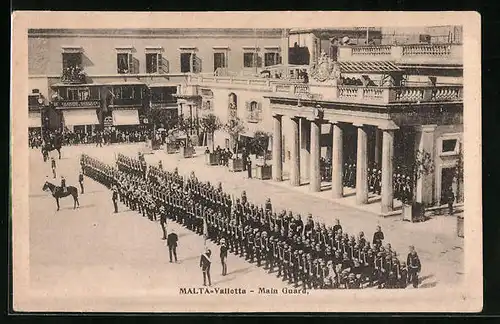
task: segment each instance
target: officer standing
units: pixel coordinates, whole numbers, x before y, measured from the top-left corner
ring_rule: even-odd
[[[53,175],[53,178],[56,179],[56,162],[54,158],[52,156],[51,161],[51,167]]]
[[[160,216],[160,224],[162,229],[163,237],[162,235],[162,240],[166,240],[167,239],[166,234],[167,233],[166,226],[167,221],[166,216],[165,207],[162,205],[161,205],[159,210]]]
[[[113,204],[114,208],[114,213],[117,213],[118,211],[118,207],[117,203],[118,197],[118,192],[116,186],[113,186],[112,199]]]
[[[201,256],[199,265],[202,271],[203,275],[203,285],[206,286],[207,278],[208,280],[208,285],[211,286],[210,268],[211,264],[211,250],[207,247],[205,251]]]
[[[177,255],[176,250],[177,246],[178,238],[177,234],[176,234],[173,229],[172,232],[168,235],[167,239],[167,243],[169,250],[169,255],[170,263],[172,263],[172,253],[174,256],[175,261],[177,264]]]
[[[417,253],[415,250],[414,246],[410,246],[409,249],[410,251],[407,257],[408,281],[413,283],[412,284],[414,288],[418,288],[418,275],[421,270],[421,264]]]
[[[374,246],[379,247],[382,245],[384,239],[384,235],[382,231],[380,226],[377,226],[376,229],[376,231],[373,236],[373,240],[372,242]]]
[[[84,187],[83,183],[84,179],[83,173],[84,172],[80,171],[78,179],[78,181],[80,185],[81,190],[81,194],[85,193],[84,192]]]
[[[249,179],[252,178],[252,162],[249,156],[248,156],[246,160],[247,175]]]
[[[227,248],[225,238],[221,239],[220,256],[222,268],[222,274],[223,276],[227,275],[227,262],[228,248]]]

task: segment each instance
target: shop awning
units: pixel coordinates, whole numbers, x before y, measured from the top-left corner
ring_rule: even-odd
[[[95,109],[73,109],[71,110],[64,110],[63,112],[64,122],[65,126],[84,125],[95,125],[99,123]]]
[[[115,126],[128,125],[136,125],[140,124],[139,120],[138,111],[135,109],[129,109],[125,110],[114,110],[112,111],[113,121],[113,125]]]
[[[29,121],[29,127],[37,127],[37,128],[41,127],[41,113],[37,112],[30,112],[29,114],[29,118],[28,123]]]
[[[341,72],[346,73],[368,73],[377,74],[393,72],[401,72],[402,70],[396,66],[393,62],[387,61],[339,61],[340,68]]]

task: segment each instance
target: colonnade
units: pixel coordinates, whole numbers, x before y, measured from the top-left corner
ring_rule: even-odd
[[[343,173],[343,131],[347,124],[343,122],[293,116],[286,116],[279,114],[273,114],[273,181],[283,181],[282,154],[282,138],[283,118],[290,118],[291,124],[291,134],[287,136],[290,148],[290,176],[289,181],[292,186],[301,186],[301,172],[308,172],[309,178],[309,190],[313,192],[321,192],[321,179],[320,166],[321,146],[320,142],[321,134],[321,125],[325,123],[331,123],[333,131],[331,134],[332,138],[331,158],[332,164],[332,188],[331,193],[333,198],[343,198],[343,183],[342,179]],[[386,213],[393,209],[393,166],[394,144],[394,129],[381,129],[382,138],[376,139],[376,147],[375,160],[382,165],[381,196],[382,213]],[[349,124],[357,127],[356,182],[356,203],[363,204],[368,204],[368,139],[367,128],[371,125],[361,124]],[[382,145],[381,155],[377,153],[380,149],[380,145]],[[303,162],[302,159],[309,159]],[[308,152],[303,153],[304,149]]]

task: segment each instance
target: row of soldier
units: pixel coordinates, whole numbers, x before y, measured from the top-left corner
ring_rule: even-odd
[[[398,168],[393,176],[393,187],[394,197],[405,203],[409,202],[411,200],[412,192],[412,182],[410,176],[405,174]],[[368,177],[368,187],[370,192],[379,195],[381,194],[381,190],[382,170],[375,164],[367,169]],[[348,162],[344,164],[342,179],[343,187],[356,188],[356,164]],[[321,180],[327,182],[332,180],[332,164],[330,159],[326,159],[322,157],[320,160],[320,166]]]
[[[311,215],[304,226],[299,214],[294,216],[291,212],[273,213],[270,201],[260,208],[248,202],[245,193],[241,198],[235,199],[223,192],[221,184],[216,188],[209,183],[202,183],[193,175],[185,179],[176,172],[170,173],[151,166],[146,180],[135,173],[135,162],[129,158],[130,165],[122,166],[123,173],[119,181],[120,199],[133,209],[142,204],[142,210],[154,220],[160,212],[160,222],[165,236],[165,227],[166,215],[201,235],[205,234],[210,239],[218,243],[224,240],[233,253],[244,256],[250,262],[264,263],[271,273],[277,267],[277,275],[296,284],[301,281],[304,286],[320,288],[337,287],[360,287],[376,283],[380,287],[393,288],[406,286],[407,270],[404,263],[400,263],[390,246],[382,246],[383,234],[378,230],[374,236],[373,247],[364,237],[364,233],[359,233],[357,240],[353,235],[349,238],[342,230],[339,224],[327,229],[324,224],[314,223]],[[135,195],[124,189],[129,183],[132,178],[132,187],[143,187]],[[147,199],[140,197],[145,195]]]

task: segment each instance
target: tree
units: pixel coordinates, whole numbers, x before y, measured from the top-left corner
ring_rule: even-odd
[[[456,198],[457,202],[460,202],[462,197],[462,190],[461,185],[463,181],[464,175],[464,169],[463,152],[461,143],[458,143],[459,147],[459,151],[458,158],[456,163],[455,172],[455,176],[457,185],[457,189]]]
[[[263,158],[263,165],[266,165],[266,160],[268,148],[269,143],[270,133],[269,133],[262,131],[256,131],[254,135],[251,142],[252,150],[261,154],[262,154]]]
[[[235,153],[237,159],[238,157],[238,146],[239,138],[240,134],[241,134],[246,131],[246,126],[245,126],[243,121],[238,117],[232,117],[224,126],[224,128],[229,134],[233,140],[236,144]]]
[[[417,201],[416,200],[416,192],[415,188],[418,180],[425,176],[426,176],[434,172],[434,162],[432,158],[431,154],[423,150],[418,150],[415,155],[415,158],[412,165],[410,166],[412,174],[412,180],[411,187],[412,193],[411,197],[413,202]]]
[[[214,132],[221,128],[221,123],[218,117],[211,113],[210,113],[206,115],[204,115],[201,119],[201,127],[203,131],[207,134],[211,134],[212,138],[211,144],[212,148],[212,153],[214,149]]]

